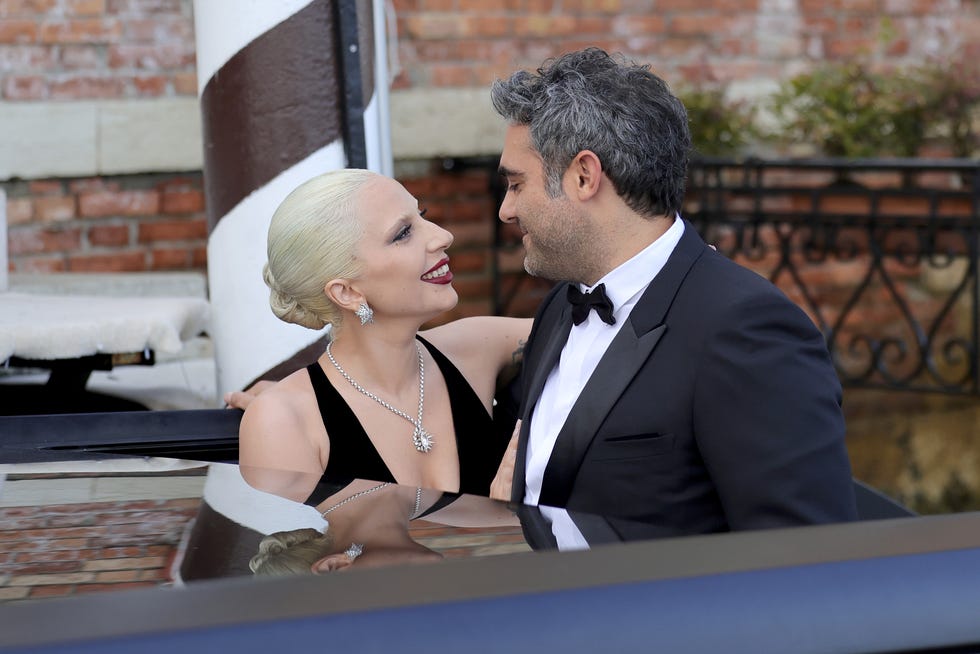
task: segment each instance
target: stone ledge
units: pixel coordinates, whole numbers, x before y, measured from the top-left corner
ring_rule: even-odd
[[[134,273],[9,273],[9,291],[49,295],[92,295],[122,297],[192,297],[207,298],[207,282],[205,274],[200,272],[138,272]]]
[[[199,170],[202,166],[201,123],[198,101],[194,98],[166,98],[155,100],[122,100],[59,102],[0,102],[0,122],[5,128],[0,134],[0,179],[72,176],[187,170]]]
[[[0,179],[82,176],[200,170],[204,164],[199,103],[196,98],[183,98],[57,102],[0,102]],[[444,89],[414,89],[391,92],[390,99],[392,151],[395,159],[415,159],[448,156],[472,156],[500,153],[505,124],[492,110],[487,87]]]

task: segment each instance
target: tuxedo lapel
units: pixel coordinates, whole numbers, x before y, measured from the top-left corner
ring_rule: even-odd
[[[568,511],[569,516],[590,547],[605,544],[623,542],[624,540],[606,517],[597,514]]]
[[[587,449],[602,422],[635,375],[643,366],[666,329],[666,325],[660,325],[641,336],[637,335],[632,324],[630,320],[620,330],[603,356],[568,416],[558,436],[553,452],[546,469],[539,504],[561,507],[565,506],[576,474]]]
[[[540,504],[562,507],[566,505],[579,469],[591,442],[605,418],[639,370],[643,368],[667,328],[665,321],[668,311],[688,272],[707,247],[690,223],[686,222],[684,233],[662,270],[651,282],[603,356],[573,407],[560,432],[543,478]],[[529,421],[525,420],[522,433],[529,427]],[[545,378],[553,366],[552,362],[545,372]],[[523,462],[521,466],[523,484]]]
[[[651,282],[629,316],[639,334],[642,334],[664,322],[667,314],[685,278],[696,261],[707,252],[711,252],[691,223],[685,220],[685,228],[681,238],[664,267]]]
[[[524,399],[522,418],[527,418],[537,401],[543,389],[545,382],[557,363],[563,348],[567,340],[572,325],[571,318],[571,307],[564,302],[560,309],[560,315],[542,351],[542,355],[535,363],[535,368],[529,384],[528,391]]]
[[[527,444],[529,436],[531,414],[549,375],[557,363],[571,328],[571,307],[566,303],[562,303],[558,318],[545,343],[540,358],[536,358],[532,375],[529,382],[528,390],[522,399],[522,424],[519,436],[512,487],[511,499],[515,502],[523,502],[525,490],[525,475]]]
[[[551,520],[545,517],[537,506],[521,505],[516,508],[516,513],[519,518],[525,540],[530,547],[535,550],[554,549],[561,549],[561,545],[555,536]],[[590,548],[597,545],[623,542],[623,538],[609,521],[603,516],[592,514],[568,511],[568,516],[583,537]]]
[[[558,544],[552,530],[551,524],[541,513],[538,507],[521,504],[516,510],[526,542],[533,550],[558,549]]]

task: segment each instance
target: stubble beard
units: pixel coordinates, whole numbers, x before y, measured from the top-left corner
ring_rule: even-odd
[[[568,280],[568,274],[559,262],[554,261],[555,256],[548,258],[532,255],[530,251],[526,251],[524,261],[524,268],[527,273],[533,276],[554,281],[564,281]]]
[[[525,247],[524,268],[530,275],[554,281],[584,282],[592,272],[596,246],[595,235],[591,234],[589,216],[576,212],[567,201],[556,203],[551,206],[544,222],[537,223],[551,226],[529,237],[530,245]]]
[[[532,245],[525,250],[524,265],[525,271],[533,276],[559,282],[563,281],[576,282],[581,282],[589,276],[591,258],[586,250],[580,234],[576,235],[580,238],[573,238],[567,233],[558,243],[551,243],[542,248],[535,245],[532,238]]]

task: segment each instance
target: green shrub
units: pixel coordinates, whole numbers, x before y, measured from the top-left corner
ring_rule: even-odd
[[[919,69],[918,76],[927,100],[927,109],[930,120],[941,126],[954,157],[973,157],[980,145],[980,139],[974,126],[977,112],[980,107],[980,62],[962,55],[951,60],[933,63]]]
[[[980,63],[963,55],[924,65],[887,70],[877,70],[860,59],[822,64],[810,71],[786,80],[767,101],[775,120],[775,128],[764,134],[755,126],[756,110],[747,103],[726,100],[726,85],[714,82],[681,89],[677,94],[687,107],[695,150],[700,155],[725,156],[741,154],[763,138],[777,145],[808,144],[827,156],[846,157],[918,156],[926,140],[945,146],[953,157],[970,157],[976,155],[980,144],[980,136],[975,126],[980,103]]]
[[[724,156],[740,154],[748,146],[758,139],[759,133],[754,124],[755,109],[746,102],[725,100],[726,86],[721,84],[713,83],[682,88],[677,94],[687,109],[693,144],[696,154],[711,156]]]
[[[811,143],[828,156],[851,157],[872,157],[885,155],[914,156],[919,150],[925,137],[927,102],[915,78],[901,74],[882,74],[859,62],[828,64],[785,81],[772,99],[771,105],[777,120],[779,140]]]

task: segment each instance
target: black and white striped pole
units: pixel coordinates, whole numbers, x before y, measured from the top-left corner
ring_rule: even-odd
[[[392,169],[387,101],[388,79],[384,0],[194,0],[198,70],[205,154],[204,178],[209,218],[208,273],[219,397],[226,391],[244,388],[259,378],[279,377],[297,368],[299,360],[314,358],[326,334],[281,322],[271,313],[261,271],[266,258],[266,234],[273,211],[292,189],[320,172],[346,167],[366,167],[389,175]]]

